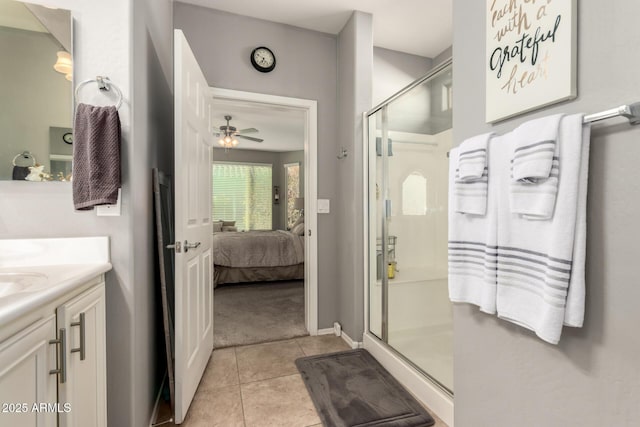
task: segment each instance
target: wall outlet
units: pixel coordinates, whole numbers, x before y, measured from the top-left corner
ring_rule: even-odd
[[[334,324],[334,332],[335,336],[340,337],[341,335],[341,327],[340,323],[336,322]]]
[[[121,216],[121,189],[118,189],[117,203],[113,205],[102,205],[96,207],[96,216]]]

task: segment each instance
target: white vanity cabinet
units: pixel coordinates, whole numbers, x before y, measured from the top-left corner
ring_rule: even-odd
[[[104,285],[98,285],[56,308],[58,329],[63,328],[67,331],[66,366],[66,378],[64,382],[59,380],[58,389],[58,401],[62,403],[69,403],[71,407],[70,412],[60,412],[59,417],[59,426],[64,427],[106,427],[106,343],[105,320],[105,304]]]
[[[0,426],[41,427],[106,427],[106,340],[105,295],[103,275],[84,284],[17,322],[25,322],[26,326],[0,343],[0,405],[21,405],[21,407],[0,407]],[[33,317],[40,319],[33,323]]]
[[[56,337],[56,319],[53,313],[47,317],[29,326],[0,343],[0,426],[49,427],[56,427],[57,413],[52,411],[34,411],[33,403],[55,404],[57,400],[56,386],[57,382],[56,376],[49,371],[56,369],[56,346],[48,342]]]

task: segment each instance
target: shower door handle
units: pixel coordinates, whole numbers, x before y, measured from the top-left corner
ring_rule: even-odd
[[[385,215],[387,218],[391,217],[391,213],[392,207],[391,200],[385,200]]]

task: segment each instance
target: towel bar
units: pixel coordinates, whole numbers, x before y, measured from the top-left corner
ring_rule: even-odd
[[[82,82],[77,85],[75,92],[76,104],[79,97],[79,90],[85,85],[91,83],[96,83],[100,91],[109,91],[112,87],[118,96],[118,100],[115,107],[118,111],[123,101],[123,96],[121,91],[108,77],[98,76],[94,79],[89,79]]]
[[[583,120],[584,123],[591,123],[607,119],[621,116],[627,118],[631,125],[635,125],[640,124],[640,101],[632,104],[620,106],[616,108],[597,113],[586,115]]]
[[[631,125],[636,125],[640,124],[640,102],[620,106],[619,107],[604,111],[584,116],[583,123],[592,123],[616,117],[626,117]],[[446,153],[447,157],[449,157],[449,152]]]

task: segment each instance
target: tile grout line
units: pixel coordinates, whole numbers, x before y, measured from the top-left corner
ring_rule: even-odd
[[[239,384],[242,386],[243,385],[247,385],[256,383],[261,382],[268,381],[276,379],[288,377],[293,376],[300,375],[302,375],[298,372],[294,373],[291,373],[262,379],[250,381],[243,383]]]
[[[298,339],[294,339],[294,340],[300,349],[304,357],[308,356],[305,351],[301,344],[298,341]]]
[[[279,378],[294,375],[300,375],[300,372],[296,369],[295,373],[289,373],[272,377],[265,378],[253,380],[245,382],[242,382],[242,379],[239,373],[239,365],[237,362],[237,356],[236,361],[238,369],[238,373],[239,385],[248,384]],[[279,341],[272,342],[275,344],[280,344],[294,341],[295,343],[302,354],[302,358],[307,356],[302,347],[297,341],[298,340],[294,338],[290,339]],[[239,347],[245,347],[243,346],[237,346],[233,347],[234,351]],[[264,344],[270,344],[269,342]],[[258,345],[263,345],[261,344],[255,344]]]
[[[242,394],[242,385],[240,379],[239,369],[236,350],[236,347],[232,347],[234,352],[234,356],[236,367],[236,371],[238,378],[238,382],[240,398],[241,407],[242,415],[243,426],[246,427],[246,420],[244,408],[244,404]]]

